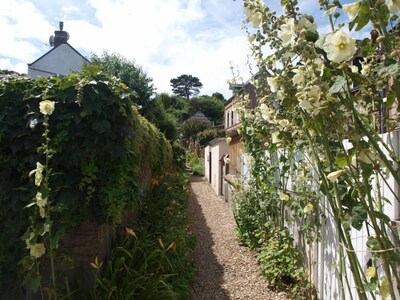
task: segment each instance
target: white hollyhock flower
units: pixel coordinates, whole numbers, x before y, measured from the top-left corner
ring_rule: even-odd
[[[281,25],[280,29],[281,29],[279,33],[278,32],[278,37],[282,40],[282,44],[285,46],[288,46],[289,44],[293,44],[295,36],[295,28],[294,19],[292,18],[288,19],[287,19],[285,24]]]
[[[280,119],[278,123],[280,127],[284,128],[283,129],[287,127],[288,125],[289,127],[290,122],[286,119]]]
[[[359,154],[358,159],[363,162],[369,164],[374,164],[377,162],[382,166],[384,167],[385,165],[384,161],[382,159],[377,153],[372,151],[368,149],[364,150],[362,150]]]
[[[51,115],[53,112],[55,108],[55,103],[54,101],[44,100],[39,103],[39,107],[40,111],[43,115]]]
[[[388,6],[390,13],[395,14],[396,14],[400,13],[400,0],[386,0],[386,5]]]
[[[338,29],[338,31],[326,35],[324,43],[323,48],[327,54],[328,59],[334,62],[339,63],[348,60],[353,57],[356,51],[356,47],[355,40],[347,35],[344,31]]]
[[[45,247],[43,243],[37,243],[33,245],[29,245],[30,253],[31,256],[35,258],[40,258],[45,252]]]
[[[351,66],[350,66],[352,73],[358,73],[358,66],[353,65]]]
[[[328,16],[334,14],[335,10],[336,12],[337,6],[334,6],[330,8],[323,13],[323,16]]]
[[[256,10],[255,8],[251,8],[247,6],[245,6],[244,9],[244,13],[246,16],[246,22],[251,23],[253,27],[254,28],[258,28],[260,27],[263,20],[263,17],[261,12]],[[265,4],[264,3],[263,1],[255,1],[255,3],[254,4],[261,9],[263,8]]]
[[[327,179],[331,181],[332,182],[337,182],[338,178],[346,172],[345,170],[339,170],[332,172],[327,175]]]
[[[308,203],[304,208],[304,210],[303,208],[304,213],[308,214],[312,213],[314,208],[312,203]]]
[[[280,132],[278,131],[276,131],[272,133],[272,143],[274,144],[276,144],[282,141],[281,140],[279,137]]]
[[[320,74],[318,75],[322,77],[325,69],[325,65],[322,59],[318,58],[315,58],[313,61],[314,69],[314,73]]]
[[[271,90],[271,92],[273,92],[274,93],[278,91],[279,81],[279,77],[277,76],[273,76],[275,77],[269,77],[267,78],[267,82]]]
[[[35,174],[35,185],[39,187],[43,179],[43,175],[42,173],[44,169],[44,165],[43,165],[39,162],[37,162],[36,167],[36,169],[31,171],[29,174],[29,176]]]
[[[260,112],[262,119],[268,122],[272,122],[273,121],[274,111],[265,104],[264,103],[260,105]]]
[[[293,71],[295,74],[292,79],[292,82],[296,85],[304,84],[305,80],[305,74],[304,67],[299,67],[298,69],[294,69]]]
[[[279,195],[280,200],[284,201],[288,201],[289,199],[289,195],[286,194],[282,192],[280,192]]]
[[[309,112],[313,109],[313,107],[310,102],[304,99],[300,99],[302,100],[299,100],[299,106],[303,109]]]
[[[367,271],[366,272],[367,277],[372,278],[374,278],[376,275],[377,274],[376,269],[375,267],[368,267]]]
[[[343,4],[342,7],[343,10],[351,21],[352,20],[358,15],[359,10],[361,6],[361,2],[360,1],[356,1],[358,2],[355,2],[347,4]]]
[[[317,31],[317,27],[316,23],[314,23],[310,22],[307,18],[304,17],[298,22],[298,26],[300,30],[304,28],[309,31],[316,33]]]
[[[47,204],[47,198],[43,198],[42,194],[41,192],[37,192],[36,197],[36,204],[39,208],[39,213],[41,218],[45,218],[46,214],[44,209]]]
[[[35,199],[36,197],[36,202],[37,206],[41,207],[45,207],[47,204],[47,198],[43,198],[43,196],[41,192],[37,192],[36,196]]]

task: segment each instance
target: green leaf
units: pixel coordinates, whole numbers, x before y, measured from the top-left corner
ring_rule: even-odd
[[[370,19],[370,8],[368,4],[368,1],[362,1],[362,2],[357,18],[357,26],[355,30],[358,31],[359,31],[365,27],[368,23]]]
[[[400,63],[398,62],[396,62],[385,66],[381,65],[383,66],[377,68],[377,74],[382,77],[391,76],[395,77],[399,76],[400,72]]]
[[[358,18],[357,16],[355,19],[350,22],[349,21],[348,28],[349,26],[349,31],[353,31],[352,30],[357,22]]]
[[[347,82],[346,83],[346,79],[342,76],[337,76],[335,81],[334,83],[329,90],[328,94],[331,95],[339,92],[343,90],[344,90],[345,87]]]
[[[92,124],[92,129],[98,133],[102,134],[106,133],[110,133],[111,131],[111,124],[106,120],[94,120]]]
[[[338,156],[335,161],[335,164],[340,168],[348,166],[348,164],[346,156],[342,155],[344,156]]]
[[[392,90],[390,90],[388,95],[387,96],[386,106],[389,107],[391,107],[396,100],[397,98],[396,92],[395,94]]]
[[[366,283],[363,285],[364,287],[365,292],[370,292],[376,290],[378,285],[378,284],[377,280],[376,282],[372,282]]]
[[[38,275],[36,277],[32,279],[31,284],[32,291],[35,293],[38,291],[41,283],[41,277],[42,276]]]
[[[389,224],[391,220],[387,215],[381,212],[377,211],[372,211],[371,214],[376,218],[380,220],[385,223]]]
[[[362,40],[360,46],[360,50],[363,56],[366,57],[372,54],[376,51],[376,43],[373,43],[370,38],[366,38]]]
[[[363,223],[364,222],[366,221],[368,216],[367,212],[360,203],[357,205],[356,205],[352,208],[351,213],[352,222],[351,223],[352,227],[358,230],[361,230]]]
[[[367,245],[368,249],[375,250],[379,250],[380,248],[379,249],[379,244],[378,240],[374,237],[370,236],[368,238]]]

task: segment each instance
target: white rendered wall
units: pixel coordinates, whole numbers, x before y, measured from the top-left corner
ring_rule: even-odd
[[[74,71],[80,71],[85,61],[85,59],[74,50],[70,45],[66,44],[62,44],[57,47],[48,53],[43,57],[28,67],[28,75],[35,79],[41,76],[58,75],[67,75]]]

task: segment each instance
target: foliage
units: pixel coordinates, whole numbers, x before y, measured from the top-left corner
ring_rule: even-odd
[[[170,80],[171,85],[173,93],[189,100],[191,96],[196,95],[198,95],[203,85],[197,77],[190,75],[184,74]]]
[[[6,69],[0,69],[0,74],[11,75],[18,75],[18,73],[14,71]]]
[[[266,211],[260,207],[258,200],[253,191],[247,190],[241,190],[234,196],[233,207],[237,234],[241,242],[252,249],[259,249],[265,241],[266,232],[265,227]]]
[[[215,124],[223,124],[224,110],[224,99],[217,98],[210,96],[204,95],[197,98],[192,98],[189,102],[189,114],[192,115],[198,111],[200,111],[210,119]]]
[[[219,137],[223,137],[226,135],[224,130],[223,129],[213,128],[207,128],[202,131],[198,133],[197,134],[197,140],[198,140],[200,145],[204,145],[211,141],[212,140]]]
[[[51,228],[55,246],[64,232],[85,220],[89,220],[101,223],[119,223],[125,210],[138,207],[141,196],[139,184],[139,173],[142,162],[150,161],[155,175],[169,165],[172,157],[170,145],[159,131],[132,108],[132,100],[135,96],[131,94],[125,85],[117,79],[109,77],[92,65],[84,70],[82,74],[74,73],[65,77],[42,78],[36,81],[26,78],[6,78],[0,82],[0,125],[0,175],[8,180],[0,183],[1,225],[3,229],[0,235],[0,257],[7,257],[7,260],[2,260],[1,273],[6,275],[9,280],[15,280],[13,276],[16,272],[17,262],[24,254],[25,240],[38,241],[42,239],[40,233]],[[47,165],[42,151],[52,156],[47,166],[52,174],[48,179],[48,191],[43,196],[51,201],[50,212],[52,216],[51,222],[47,223],[35,212],[39,209],[23,209],[37,200],[36,187],[29,175],[30,171],[35,169],[36,162]],[[48,100],[55,101],[55,109],[47,121],[39,111],[39,103]],[[33,219],[35,224],[34,239],[25,235],[23,241],[19,240]],[[43,135],[46,120],[48,128],[48,148],[43,148]],[[24,274],[28,272],[31,266],[21,264],[25,267]]]
[[[118,234],[114,244],[111,258],[105,267],[105,274],[96,281],[95,299],[126,299],[130,298],[141,299],[187,299],[189,295],[192,281],[194,277],[194,267],[192,259],[194,248],[194,238],[188,231],[188,225],[186,211],[187,194],[189,181],[187,176],[172,170],[153,181],[153,190],[146,198],[143,212],[138,221],[132,224],[132,228],[118,229]],[[96,264],[92,265],[96,268]]]
[[[399,238],[397,230],[390,225],[390,217],[383,211],[388,199],[381,192],[383,185],[391,198],[399,200],[396,192],[390,187],[388,176],[399,185],[400,177],[394,167],[400,160],[390,140],[383,140],[379,133],[398,128],[398,116],[393,112],[397,109],[400,92],[398,23],[399,19],[399,6],[392,1],[360,1],[343,6],[339,1],[318,1],[331,27],[331,33],[320,34],[312,17],[299,12],[296,0],[281,1],[283,14],[279,15],[259,0],[244,0],[246,20],[253,28],[246,27],[258,70],[251,82],[256,87],[257,107],[249,109],[250,98],[246,95],[236,107],[241,116],[242,123],[239,131],[251,161],[251,176],[246,186],[254,192],[254,201],[244,203],[238,211],[249,212],[257,221],[258,229],[252,228],[251,219],[243,215],[238,216],[240,229],[262,233],[266,223],[277,232],[283,232],[293,222],[299,225],[306,242],[311,245],[318,241],[320,225],[327,215],[331,217],[338,233],[339,249],[340,298],[345,299],[345,288],[351,294],[356,293],[359,299],[375,298],[375,293],[379,291],[381,297],[390,296],[395,299],[395,285],[400,286],[398,271],[400,257],[396,247]],[[373,267],[379,270],[379,279],[370,280],[361,261],[355,253],[351,230],[363,230],[363,234],[369,235],[367,246],[373,257]],[[356,42],[353,31],[360,31],[368,25],[372,26],[371,37]],[[342,11],[351,20],[347,23],[350,35],[343,30],[344,23],[337,22]],[[261,248],[269,253],[262,262],[262,268],[275,258],[267,248]],[[352,60],[361,54],[363,58],[360,67],[352,66]],[[348,269],[351,273],[354,284],[348,282]],[[252,235],[246,236],[242,233],[254,245]],[[275,242],[273,246],[278,250],[281,246]],[[267,47],[274,51],[265,51]]]
[[[143,112],[148,120],[157,126],[157,127],[165,136],[169,140],[173,140],[176,138],[177,132],[178,121],[174,115],[166,110],[160,98],[155,100],[148,104],[145,111]]]
[[[173,141],[171,145],[173,150],[173,165],[177,167],[178,169],[183,170],[185,169],[186,161],[186,149],[177,141]]]
[[[191,151],[188,151],[186,157],[186,163],[191,169],[193,173],[193,175],[203,176],[204,174],[203,165],[201,159],[197,156],[195,152]]]
[[[196,120],[190,120],[185,122],[184,122],[180,129],[180,133],[183,139],[184,139],[188,142],[192,141],[196,139],[197,134],[206,129],[210,127],[204,122]]]
[[[285,229],[282,230],[272,229],[269,234],[270,236],[267,241],[263,244],[259,250],[259,253],[257,257],[262,273],[267,279],[270,284],[276,287],[283,288],[291,287],[295,284],[302,286],[306,286],[307,284],[302,282],[307,280],[306,276],[302,268],[299,267],[299,262],[300,254],[298,249],[294,246],[293,239],[289,234],[289,232]],[[297,293],[295,299],[309,299],[312,297],[305,298],[306,294]]]
[[[92,64],[101,66],[102,70],[107,73],[120,79],[131,91],[138,96],[133,99],[136,104],[146,107],[155,91],[151,78],[143,71],[141,67],[136,64],[135,61],[131,61],[119,54],[115,53],[109,53],[106,51],[99,56],[95,54],[91,57],[90,61]]]

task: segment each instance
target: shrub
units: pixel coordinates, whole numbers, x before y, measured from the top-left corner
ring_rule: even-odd
[[[202,163],[201,159],[193,152],[188,152],[187,157],[187,165],[192,169],[193,175],[203,176],[204,174]]]

